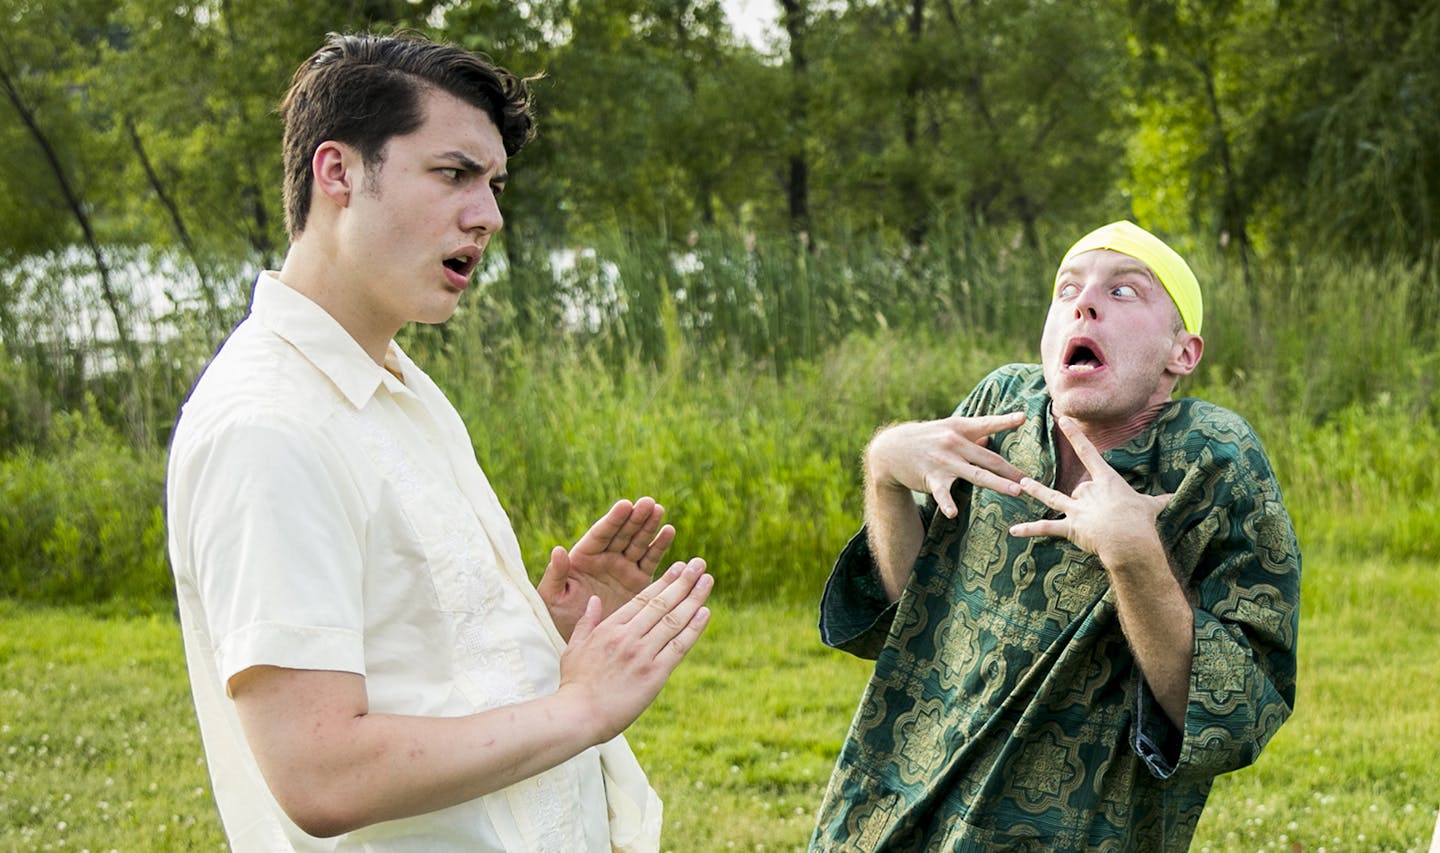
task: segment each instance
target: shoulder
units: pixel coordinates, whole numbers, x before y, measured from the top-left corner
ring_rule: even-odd
[[[1220,405],[1194,398],[1184,398],[1176,401],[1161,417],[1159,438],[1162,446],[1173,453],[1179,452],[1191,464],[1206,459],[1222,464],[1261,468],[1268,472],[1270,466],[1268,456],[1258,435],[1251,424],[1242,416]]]
[[[236,328],[203,370],[182,407],[181,422],[222,417],[244,418],[259,415],[284,419],[287,414],[298,420],[314,420],[327,410],[323,401],[336,398],[337,392],[332,383],[289,343],[257,323],[248,320]]]
[[[1218,509],[1224,507],[1241,514],[1256,510],[1284,515],[1282,492],[1271,461],[1257,433],[1247,420],[1229,409],[1199,399],[1187,398],[1178,401],[1161,416],[1157,447],[1165,487],[1180,494],[1188,494],[1202,506]]]
[[[1043,403],[1047,398],[1042,368],[1037,364],[1011,363],[993,370],[979,382],[957,409],[956,414],[973,415],[1005,412],[1032,408]]]
[[[241,324],[206,366],[181,409],[172,438],[171,457],[208,456],[235,450],[250,458],[262,459],[285,446],[313,453],[327,445],[325,423],[335,409],[339,394],[324,376],[283,340],[251,324]]]

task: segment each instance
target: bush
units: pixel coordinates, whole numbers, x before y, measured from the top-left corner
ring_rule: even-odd
[[[0,596],[26,601],[71,604],[114,603],[130,611],[151,612],[172,608],[173,586],[165,555],[163,504],[164,458],[158,451],[136,450],[89,408],[86,412],[55,415],[44,448],[23,448],[0,461]]]

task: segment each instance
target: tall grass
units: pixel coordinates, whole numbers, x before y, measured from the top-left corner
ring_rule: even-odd
[[[539,252],[531,265],[489,269],[490,282],[447,326],[410,329],[402,341],[451,395],[470,427],[477,454],[514,519],[530,565],[541,566],[550,545],[572,540],[616,498],[650,493],[668,507],[680,533],[674,553],[706,555],[724,577],[718,596],[809,601],[859,517],[859,453],[875,427],[888,421],[945,415],[983,373],[1003,362],[1035,358],[1053,263],[992,233],[940,228],[923,247],[896,249],[867,234],[804,243],[713,231],[683,242],[618,234],[563,268],[558,257]],[[1207,288],[1207,350],[1200,372],[1181,389],[1234,408],[1255,423],[1275,462],[1305,545],[1344,553],[1435,557],[1440,499],[1440,355],[1434,324],[1440,291],[1434,268],[1313,258],[1301,266],[1260,267],[1249,290],[1219,256],[1198,249],[1189,253]],[[55,398],[23,359],[0,385],[0,596],[78,604],[109,600],[150,612],[170,606],[160,513],[165,427],[220,333],[178,308],[151,342],[147,364],[131,379],[102,372],[81,385],[91,396]],[[137,438],[109,395],[136,384],[150,388],[154,433]]]

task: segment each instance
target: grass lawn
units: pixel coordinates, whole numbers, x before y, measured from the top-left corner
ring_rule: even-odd
[[[1306,568],[1298,710],[1254,767],[1219,779],[1192,849],[1219,851],[1427,851],[1440,801],[1440,771],[1435,762],[1440,736],[1440,631],[1434,623],[1440,604],[1434,565],[1311,559]],[[177,626],[169,619],[103,619],[72,611],[24,609],[0,600],[0,850],[224,850],[191,709]],[[675,851],[802,850],[828,774],[869,671],[868,664],[819,647],[810,608],[774,605],[727,609],[721,602],[709,633],[655,704],[631,730],[631,741],[667,805],[665,849]]]

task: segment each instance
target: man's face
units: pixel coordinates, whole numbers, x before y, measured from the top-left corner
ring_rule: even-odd
[[[1184,330],[1171,297],[1144,263],[1122,253],[1097,249],[1073,257],[1061,271],[1042,335],[1041,352],[1043,371],[1056,413],[1097,425],[1121,424],[1167,401],[1178,375],[1190,372],[1199,358],[1198,339]]]
[[[356,271],[355,294],[369,326],[398,328],[408,322],[439,323],[451,317],[490,239],[504,224],[496,199],[505,185],[507,157],[499,132],[486,112],[449,94],[428,88],[422,96],[424,121],[415,132],[392,138],[385,146],[382,162],[364,163],[365,174],[350,199],[339,239],[344,268]]]

